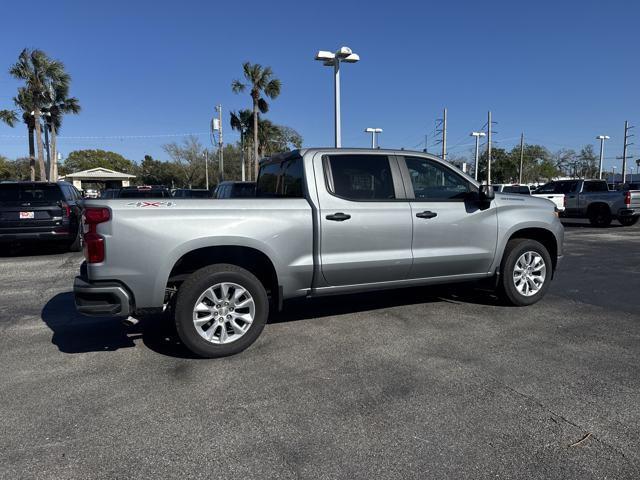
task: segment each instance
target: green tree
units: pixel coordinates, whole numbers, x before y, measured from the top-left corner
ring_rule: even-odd
[[[248,147],[247,136],[252,137],[253,123],[253,114],[251,110],[247,109],[244,109],[237,112],[232,111],[230,114],[230,125],[232,129],[240,132],[241,167],[241,170],[245,170],[247,146]],[[250,167],[246,173],[248,178],[246,179],[251,180],[251,169]],[[241,171],[241,178],[245,177],[243,176]]]
[[[43,110],[46,114],[45,128],[49,130],[51,138],[51,157],[49,177],[52,181],[57,180],[57,134],[61,127],[64,114],[79,114],[81,107],[77,98],[69,96],[69,85],[70,77],[67,77],[67,81],[49,84],[46,101],[46,105]]]
[[[64,163],[64,168],[66,172],[71,173],[101,167],[125,173],[135,174],[136,167],[132,162],[116,152],[100,150],[92,150],[78,150],[70,152]]]
[[[174,142],[163,146],[163,148],[171,158],[182,174],[182,184],[192,189],[194,185],[199,185],[204,177],[205,150],[196,137],[190,135],[180,144]]]
[[[597,176],[599,168],[599,158],[594,151],[593,145],[587,143],[581,150],[577,158],[577,162],[579,170],[578,175],[584,178],[594,178]]]
[[[266,113],[270,107],[262,94],[271,99],[275,99],[279,96],[281,89],[281,83],[279,79],[275,78],[270,67],[263,67],[259,64],[252,64],[246,61],[243,65],[243,73],[247,84],[242,83],[239,79],[232,82],[232,89],[234,93],[244,92],[248,87],[250,90],[250,95],[252,100],[253,120],[253,132],[254,166],[255,176],[257,177],[259,157],[258,144],[258,127],[259,113]]]
[[[4,180],[12,178],[12,166],[10,161],[5,157],[1,155],[0,156],[0,180]]]
[[[173,163],[153,159],[150,155],[145,155],[143,160],[138,167],[138,173],[137,180],[139,184],[154,185],[163,185],[171,187],[183,186],[182,177],[182,171]]]
[[[14,127],[15,123],[17,123],[18,119],[16,114],[15,111],[9,110],[0,110],[0,121],[1,121],[11,127]]]
[[[15,78],[24,81],[25,85],[19,89],[18,96],[14,98],[15,104],[23,110],[23,115],[33,115],[33,125],[37,147],[38,159],[41,180],[47,180],[47,174],[44,161],[44,148],[42,138],[42,129],[40,121],[50,85],[64,84],[69,82],[69,77],[64,70],[64,66],[60,61],[51,59],[41,50],[34,50],[24,49],[20,54],[16,63],[10,67],[9,73]]]

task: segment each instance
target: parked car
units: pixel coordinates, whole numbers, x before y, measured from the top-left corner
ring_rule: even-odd
[[[140,198],[144,199],[149,198],[171,198],[171,193],[165,186],[134,186],[132,187],[124,187],[120,189],[117,195],[117,198],[122,198],[135,199]]]
[[[540,193],[537,188],[533,188],[529,185],[511,184],[493,184],[494,191],[502,193],[511,193],[529,195],[549,200],[555,204],[556,208],[559,212],[563,212],[565,209],[565,202],[566,202],[564,194],[546,193]]]
[[[177,189],[171,193],[174,198],[213,198],[213,193],[211,190],[203,189]]]
[[[100,195],[99,194],[98,190],[94,189],[86,189],[84,192],[84,197],[87,198],[99,198]]]
[[[82,204],[82,195],[73,185],[63,182],[54,183],[44,182],[3,182],[0,186],[0,241],[4,242],[27,241],[65,242],[71,251],[79,251],[82,247],[82,233],[80,228],[83,209]]]
[[[495,195],[491,186],[481,185],[448,163],[430,154],[409,151],[354,149],[305,149],[264,159],[260,164],[255,200],[199,201],[134,205],[117,200],[87,200],[86,261],[74,283],[75,300],[78,311],[85,314],[127,316],[139,310],[170,307],[180,337],[186,347],[200,356],[217,357],[237,353],[252,344],[262,331],[271,307],[281,308],[285,299],[328,295],[475,280],[491,280],[507,303],[521,306],[534,304],[544,296],[563,254],[563,227],[551,202],[529,196]]]
[[[214,197],[218,199],[231,198],[250,198],[255,196],[256,182],[227,181],[223,181],[217,186],[214,192]]]
[[[625,226],[635,225],[640,217],[640,191],[636,190],[616,191],[610,191],[606,180],[588,180],[576,179],[574,180],[562,180],[550,182],[540,187],[536,193],[563,193],[566,198],[566,208],[562,215],[566,217],[579,218],[588,218],[592,225],[600,227],[608,226],[614,218]]]
[[[119,193],[120,189],[119,188],[113,189],[114,188],[110,189],[106,189],[102,191],[99,198],[103,199],[107,199],[118,198]]]

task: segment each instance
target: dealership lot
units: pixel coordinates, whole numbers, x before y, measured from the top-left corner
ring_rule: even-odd
[[[0,253],[0,366],[0,478],[334,478],[338,476],[357,478],[640,478],[640,227],[595,229],[577,220],[566,224],[565,260],[548,296],[538,304],[524,309],[502,307],[484,293],[468,287],[421,288],[296,302],[274,317],[254,346],[238,356],[215,360],[196,360],[181,346],[167,321],[160,317],[145,318],[133,328],[113,320],[84,318],[74,313],[71,283],[82,259],[80,254],[28,249]]]

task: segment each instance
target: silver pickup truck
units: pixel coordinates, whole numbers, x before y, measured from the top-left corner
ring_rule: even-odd
[[[610,191],[605,180],[592,180],[574,179],[566,180],[552,181],[538,188],[535,192],[545,194],[561,193],[565,195],[566,208],[560,215],[564,217],[581,218],[588,218],[592,225],[600,227],[607,227],[613,219],[617,219],[623,226],[633,226],[640,218],[640,191],[627,190],[623,191]]]
[[[121,199],[87,201],[84,217],[85,262],[74,284],[76,308],[86,315],[128,316],[145,309],[170,308],[181,340],[193,353],[212,358],[237,353],[254,342],[266,323],[270,308],[281,308],[284,299],[351,293],[400,287],[490,279],[507,303],[523,306],[533,304],[545,294],[562,255],[564,231],[551,201],[514,194],[495,194],[490,186],[480,185],[448,163],[427,154],[406,151],[354,149],[304,149],[261,160],[255,198],[215,200],[185,199]]]

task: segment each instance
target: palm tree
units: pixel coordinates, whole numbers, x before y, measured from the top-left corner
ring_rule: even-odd
[[[28,132],[29,159],[30,179],[35,181],[35,133],[35,124],[33,115],[30,114],[34,110],[31,96],[25,87],[19,87],[17,96],[13,99],[16,106],[21,110],[23,123],[27,126]]]
[[[23,109],[23,119],[29,128],[30,123],[24,116],[33,116],[33,125],[36,140],[41,180],[47,181],[47,174],[44,161],[44,151],[42,139],[42,130],[40,121],[43,107],[46,103],[46,96],[50,85],[69,83],[69,76],[65,73],[63,64],[59,61],[50,59],[43,51],[24,49],[20,54],[16,63],[10,68],[9,72],[14,78],[25,81],[25,86],[20,88],[18,96],[14,100],[17,106]],[[30,129],[30,136],[33,134]]]
[[[47,115],[45,125],[48,129],[51,135],[51,160],[49,177],[51,181],[57,181],[57,146],[56,144],[57,134],[61,127],[62,121],[64,114],[78,114],[81,109],[78,99],[74,97],[69,97],[69,83],[70,77],[67,76],[67,81],[49,85],[47,96],[48,105],[42,109]]]
[[[250,95],[252,100],[253,114],[253,140],[255,176],[257,177],[259,164],[258,149],[258,121],[259,113],[266,113],[270,107],[267,102],[262,96],[262,94],[271,99],[275,99],[279,96],[281,88],[281,83],[279,79],[274,78],[272,70],[269,66],[263,68],[260,64],[252,64],[246,61],[243,65],[243,71],[247,84],[242,83],[239,79],[232,82],[232,89],[234,93],[244,92],[246,88],[250,88]]]
[[[0,110],[0,121],[1,121],[6,124],[10,127],[14,127],[15,124],[18,120],[16,113],[12,110]]]
[[[245,181],[245,136],[251,129],[253,122],[253,114],[251,110],[245,109],[236,113],[232,111],[230,114],[230,124],[232,129],[240,132],[241,154],[241,162],[242,180]],[[251,167],[248,172],[249,181],[251,176]]]

